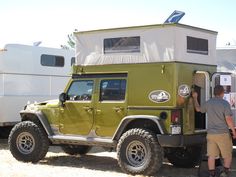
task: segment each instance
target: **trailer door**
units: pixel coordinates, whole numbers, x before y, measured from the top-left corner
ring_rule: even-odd
[[[217,72],[212,75],[211,82],[211,97],[214,97],[214,87],[217,85],[222,85],[224,87],[225,93],[224,99],[228,101],[230,104],[230,96],[232,92],[232,74],[230,73]]]
[[[214,87],[217,85],[221,85],[223,86],[225,91],[224,94],[224,99],[230,103],[231,109],[233,113],[234,122],[236,123],[236,82],[235,75],[231,74],[232,73],[222,72],[217,72],[212,75],[211,82],[211,94],[213,98],[214,96]]]

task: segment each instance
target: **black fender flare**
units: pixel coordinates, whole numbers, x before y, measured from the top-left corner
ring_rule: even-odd
[[[127,116],[123,118],[118,127],[116,130],[115,134],[114,134],[112,139],[114,140],[118,140],[124,131],[127,125],[134,120],[140,119],[144,119],[153,121],[157,126],[161,134],[166,134],[167,132],[167,131],[162,120],[159,117],[150,115],[130,115],[132,116]]]
[[[23,121],[24,121],[24,117],[27,115],[31,115],[32,117],[32,115],[37,118],[42,125],[44,129],[48,136],[52,136],[54,134],[51,128],[50,124],[44,114],[40,111],[34,111],[24,110],[20,112],[20,113],[22,120]]]

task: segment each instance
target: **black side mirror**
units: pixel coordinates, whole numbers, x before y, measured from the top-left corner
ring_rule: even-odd
[[[68,96],[67,95],[66,93],[61,93],[59,96],[59,100],[62,104],[66,101]]]

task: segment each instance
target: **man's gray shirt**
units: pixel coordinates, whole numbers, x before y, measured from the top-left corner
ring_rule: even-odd
[[[201,109],[200,109],[202,113],[207,113],[208,120],[207,121],[208,126],[207,131],[208,134],[216,134],[229,133],[229,129],[226,122],[226,116],[232,116],[232,112],[230,106],[230,104],[225,100],[221,98],[216,97],[209,100],[201,106]]]

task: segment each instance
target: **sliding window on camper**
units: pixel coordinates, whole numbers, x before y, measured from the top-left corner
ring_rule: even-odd
[[[110,38],[104,39],[104,52],[105,54],[114,53],[139,53],[140,51],[140,37],[138,36],[134,36],[136,37],[128,37]]]
[[[187,53],[194,53],[199,54],[208,55],[208,40],[206,39],[198,38],[187,36]]]

